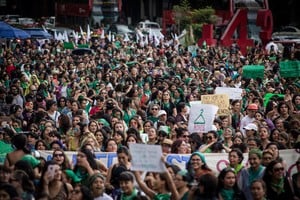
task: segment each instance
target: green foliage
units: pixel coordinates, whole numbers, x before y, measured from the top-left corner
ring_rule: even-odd
[[[206,7],[201,9],[192,9],[190,4],[188,0],[182,0],[180,4],[173,7],[173,10],[176,22],[178,27],[178,31],[180,32],[185,29],[189,32],[191,30],[193,30],[193,33],[196,41],[201,37],[202,29],[202,25],[206,23],[210,24],[214,24],[215,23],[217,18],[214,14],[215,10],[210,7]],[[186,43],[190,43],[190,38],[186,38]],[[189,37],[191,34],[188,33],[186,37]],[[192,29],[188,28],[192,25]]]

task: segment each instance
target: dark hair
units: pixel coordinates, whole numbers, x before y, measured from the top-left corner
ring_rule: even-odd
[[[88,187],[84,185],[80,185],[79,188],[80,186],[80,190],[82,194],[82,198],[85,200],[92,200],[94,199],[93,195]]]
[[[267,166],[264,173],[263,179],[266,183],[271,182],[272,178],[273,170],[274,166],[279,163],[283,166],[282,161],[278,160],[272,160]]]
[[[118,154],[123,153],[127,155],[130,162],[131,158],[131,155],[129,149],[125,146],[120,146],[117,150],[116,154],[117,153]]]
[[[231,150],[228,155],[229,155],[234,152],[238,155],[239,159],[239,164],[241,164],[244,158],[242,151],[239,149],[235,148]]]
[[[21,170],[18,169],[13,172],[11,176],[15,176],[13,177],[19,181],[21,181],[21,186],[24,191],[32,193],[36,190],[35,189],[34,184],[32,180],[31,181],[29,176],[25,171]]]
[[[18,197],[18,194],[15,188],[15,187],[10,184],[0,184],[0,191],[2,190],[9,194],[10,199],[14,199],[14,198]]]
[[[119,181],[129,181],[134,182],[134,176],[132,172],[129,171],[125,171],[121,173],[119,177]]]
[[[14,146],[15,146],[17,150],[22,150],[27,154],[31,153],[30,152],[30,151],[31,150],[27,149],[26,145],[27,147],[27,136],[26,138],[25,134],[19,133],[21,134],[18,134],[14,136],[13,135],[12,141],[11,141]]]
[[[32,166],[30,165],[28,161],[22,160],[17,161],[15,164],[15,168],[13,169],[18,170],[22,170],[28,175],[31,180],[34,180],[34,170]]]
[[[235,184],[233,185],[233,189],[235,194],[240,193],[240,191],[237,184],[237,179],[236,174],[234,170],[235,169],[229,168],[225,168],[219,173],[218,178],[218,185],[217,189],[218,193],[222,191],[221,190],[225,188],[224,183],[225,176],[230,172],[234,174],[236,178]]]
[[[216,196],[217,188],[217,182],[218,182],[217,178],[213,175],[209,173],[207,174],[203,174],[205,175],[200,176],[199,181],[198,187],[199,186],[201,185],[204,189],[203,188],[204,193],[200,193],[199,191],[199,196],[209,198],[214,197]]]
[[[171,147],[171,153],[173,153],[177,154],[178,153],[178,149],[180,146],[184,141],[180,139],[176,139],[178,140],[174,141]]]

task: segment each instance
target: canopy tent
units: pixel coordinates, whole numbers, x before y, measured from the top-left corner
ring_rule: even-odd
[[[23,39],[30,38],[30,35],[26,32],[20,29],[16,28],[13,27],[5,23],[0,21],[0,38],[11,39],[17,39],[15,38]]]
[[[43,30],[45,29],[33,28],[31,29],[24,29],[30,36],[31,38],[42,39],[51,39],[54,37],[51,34],[45,31]]]

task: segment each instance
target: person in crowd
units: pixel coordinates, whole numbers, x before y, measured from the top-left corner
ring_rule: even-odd
[[[35,188],[33,181],[31,181],[28,174],[22,170],[15,170],[12,174],[10,178],[10,182],[17,190],[19,198],[20,197],[24,200],[30,200],[34,198]]]
[[[228,167],[232,168],[234,170],[237,177],[238,179],[240,175],[240,173],[244,167],[244,166],[242,162],[243,162],[244,158],[243,154],[241,150],[237,148],[236,148],[234,149],[233,149],[229,152],[228,157],[229,163]]]
[[[94,198],[94,200],[113,200],[113,198],[106,193],[105,192],[105,177],[100,173],[96,173],[90,177],[88,183],[89,181],[89,185],[88,186],[91,191]]]
[[[199,200],[203,199],[216,200],[218,199],[217,188],[218,181],[217,177],[211,174],[203,174],[199,179],[199,183],[191,188],[191,189],[189,193],[188,200]]]
[[[266,200],[266,196],[267,190],[265,182],[261,179],[258,179],[253,181],[250,187],[251,188],[251,192],[253,199],[254,200]]]
[[[298,171],[293,174],[292,175],[292,185],[295,196],[299,199],[300,199],[300,157],[299,157],[295,164],[297,169],[297,170]]]
[[[76,185],[72,191],[70,195],[70,199],[73,200],[94,200],[93,196],[91,192],[87,186],[83,185]]]
[[[201,153],[198,151],[192,153],[186,167],[187,170],[191,177],[192,175],[194,182],[198,182],[200,177],[203,175],[208,173],[213,174],[213,172],[208,166],[206,162],[205,156]]]
[[[270,149],[265,149],[262,154],[262,165],[266,167],[267,167],[270,162],[274,160],[274,152]]]
[[[266,184],[267,190],[266,196],[270,199],[293,199],[294,195],[293,191],[288,178],[285,174],[285,170],[281,161],[277,160],[274,160],[270,162],[266,168],[263,178],[263,179]]]
[[[63,170],[72,169],[70,162],[64,151],[60,149],[56,149],[58,150],[54,150],[52,154],[52,159],[55,163],[59,165],[62,171]]]
[[[73,189],[72,185],[63,182],[62,179],[62,172],[59,165],[57,164],[53,161],[47,161],[43,169],[40,180],[38,189],[37,190],[38,195],[40,195],[44,193],[49,196],[49,199],[67,199]]]
[[[251,165],[247,168],[244,168],[241,172],[238,182],[238,185],[241,190],[244,194],[247,200],[248,200],[252,199],[251,190],[251,185],[254,180],[261,179],[263,176],[265,172],[265,167],[261,165],[262,156],[262,152],[258,149],[253,149],[249,151],[248,155],[249,165]]]
[[[219,173],[218,178],[218,185],[217,190],[219,198],[219,199],[228,200],[234,199],[238,200],[242,200],[246,198],[244,196],[243,194],[238,187],[237,182],[237,177],[234,169],[230,168],[225,168]]]
[[[120,182],[119,177],[122,172],[130,170],[131,166],[131,156],[129,150],[126,146],[120,146],[117,151],[118,163],[115,164],[111,166],[108,170],[106,182],[106,185],[105,183],[106,189],[107,189],[111,191],[110,193],[113,197],[113,198],[119,195],[120,191]]]

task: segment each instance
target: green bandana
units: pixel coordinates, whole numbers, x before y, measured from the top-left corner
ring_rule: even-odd
[[[232,189],[222,189],[221,192],[220,192],[223,199],[224,200],[230,200],[234,199],[234,190]]]
[[[130,195],[126,195],[122,193],[121,196],[121,200],[132,200],[136,197],[138,192],[136,188],[135,187],[133,191]]]

